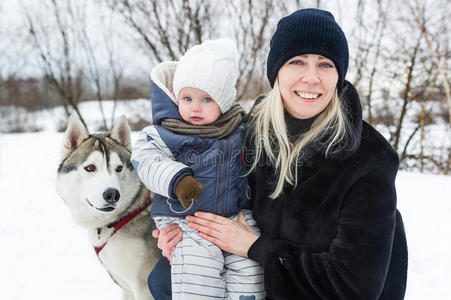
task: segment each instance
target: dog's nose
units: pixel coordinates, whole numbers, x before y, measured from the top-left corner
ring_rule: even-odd
[[[106,202],[110,204],[114,204],[119,201],[120,195],[120,194],[118,190],[117,189],[109,188],[103,193],[103,197]]]

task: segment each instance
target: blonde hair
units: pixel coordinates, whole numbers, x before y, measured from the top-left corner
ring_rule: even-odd
[[[273,199],[277,198],[282,192],[285,183],[296,186],[297,184],[297,167],[301,154],[306,147],[314,141],[320,141],[326,146],[325,153],[326,157],[331,152],[339,152],[344,146],[344,141],[350,125],[345,111],[336,91],[327,107],[318,116],[308,131],[301,135],[294,141],[290,141],[287,132],[287,128],[284,115],[284,107],[280,92],[278,85],[278,81],[276,78],[273,89],[255,106],[250,116],[250,137],[253,142],[253,148],[255,155],[249,172],[255,169],[264,152],[274,167],[278,175],[277,184],[273,193],[269,196]]]

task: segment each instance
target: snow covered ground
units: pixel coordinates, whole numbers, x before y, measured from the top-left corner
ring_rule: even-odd
[[[89,244],[84,231],[72,222],[69,212],[55,192],[56,171],[59,160],[59,152],[63,135],[55,132],[51,125],[42,124],[46,131],[38,133],[8,134],[0,135],[0,201],[3,211],[0,221],[0,280],[3,292],[0,299],[16,300],[23,299],[120,299],[120,291],[103,268]],[[406,299],[411,300],[436,299],[450,299],[451,291],[451,204],[451,176],[439,176],[400,172],[397,179],[398,206],[403,216],[407,234],[409,250],[409,264],[408,285]],[[48,117],[38,115],[35,119],[51,123],[55,113],[49,113]],[[136,133],[131,137],[136,138]]]
[[[54,187],[62,134],[46,132],[27,134],[9,134],[0,136],[0,192],[3,211],[0,221],[0,281],[3,287],[2,299],[119,299],[119,288],[114,284],[97,259],[93,250],[89,245],[83,230],[72,223],[68,210],[56,194]],[[400,172],[397,179],[398,205],[403,215],[408,238],[409,252],[409,273],[407,294],[406,299],[448,299],[451,294],[451,214],[451,177]]]

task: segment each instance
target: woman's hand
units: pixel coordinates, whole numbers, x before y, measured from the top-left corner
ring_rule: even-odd
[[[161,230],[153,230],[152,234],[154,238],[158,238],[158,242],[157,244],[158,248],[162,250],[162,255],[166,257],[172,265],[172,257],[174,253],[176,246],[183,236],[183,232],[177,224],[173,224],[166,227]]]
[[[245,219],[244,214],[240,211],[238,215],[238,221],[234,221],[211,213],[197,212],[192,216],[186,216],[186,220],[189,222],[187,227],[197,230],[200,236],[201,237],[211,242],[219,247],[223,250],[243,257],[247,257],[247,253],[251,245],[258,239],[258,235],[250,228]]]

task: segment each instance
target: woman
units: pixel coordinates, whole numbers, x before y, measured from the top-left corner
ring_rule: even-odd
[[[245,156],[250,168],[249,179],[253,203],[253,215],[261,231],[260,237],[249,228],[241,216],[237,222],[208,213],[199,213],[187,217],[190,227],[198,230],[202,237],[214,243],[224,250],[255,260],[265,267],[265,288],[268,299],[404,299],[407,271],[407,249],[402,219],[396,208],[395,178],[399,163],[397,154],[383,137],[363,120],[359,97],[354,87],[345,80],[349,59],[347,42],[343,32],[329,12],[315,9],[303,9],[280,20],[271,42],[267,65],[267,73],[272,89],[266,96],[259,97],[251,112],[248,122]],[[159,245],[168,258],[180,238],[180,230],[174,226],[160,232]],[[163,278],[167,268],[162,261],[150,276],[151,286],[155,277]],[[160,293],[168,283],[157,288]]]

